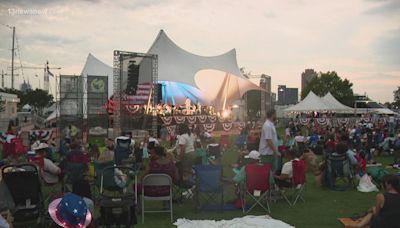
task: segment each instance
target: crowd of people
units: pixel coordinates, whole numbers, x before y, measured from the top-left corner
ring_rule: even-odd
[[[193,170],[193,165],[221,165],[221,159],[229,143],[224,136],[220,136],[220,142],[200,131],[192,131],[188,125],[180,124],[177,128],[176,136],[156,138],[151,131],[143,138],[133,138],[131,132],[124,132],[117,138],[106,138],[102,146],[85,144],[79,139],[66,133],[62,141],[62,151],[58,149],[53,138],[49,140],[33,139],[29,151],[18,159],[12,155],[3,161],[3,165],[17,163],[24,159],[37,165],[40,170],[41,178],[46,185],[55,185],[61,182],[67,186],[61,190],[67,192],[51,201],[48,207],[48,211],[54,227],[68,227],[64,223],[86,227],[97,223],[92,217],[94,209],[94,203],[88,178],[91,164],[98,163],[114,162],[118,165],[123,165],[122,160],[130,159],[135,170],[142,170],[142,176],[155,173],[161,173],[170,176],[174,184],[186,186],[187,191],[192,191],[195,185],[195,174]],[[233,166],[234,174],[232,178],[225,179],[226,183],[231,183],[237,190],[246,180],[245,167],[250,164],[271,164],[271,172],[268,178],[273,190],[278,192],[282,188],[290,187],[294,173],[293,163],[302,160],[307,164],[307,169],[313,174],[318,185],[329,187],[331,181],[328,170],[328,161],[330,156],[345,156],[354,171],[355,175],[362,177],[366,172],[366,165],[376,163],[376,155],[392,155],[394,159],[392,167],[399,168],[400,139],[400,121],[388,121],[386,125],[360,122],[354,125],[316,127],[306,128],[293,122],[289,122],[281,138],[276,128],[276,114],[273,110],[268,112],[266,120],[260,128],[254,126],[250,124],[243,128],[234,143],[239,151],[237,161]],[[385,224],[389,227],[394,223],[393,216],[397,216],[400,211],[397,204],[393,203],[399,201],[399,178],[393,175],[388,175],[381,179],[381,186],[388,192],[377,196],[377,205],[368,212],[363,221],[364,225],[369,224],[373,227],[380,227]],[[161,187],[147,187],[143,190],[150,196],[161,196],[168,193],[169,188]],[[72,219],[63,218],[70,208],[61,207],[64,202],[82,205]],[[2,210],[8,212],[1,215],[0,222],[11,224],[12,216],[9,210]],[[128,141],[130,146],[121,154],[119,140]],[[11,126],[9,130],[10,134],[18,135]],[[71,169],[67,164],[81,164]],[[164,202],[162,206],[168,210],[169,204]],[[61,215],[57,209],[66,211]],[[67,172],[70,179],[66,181]],[[137,194],[142,190],[139,186]]]

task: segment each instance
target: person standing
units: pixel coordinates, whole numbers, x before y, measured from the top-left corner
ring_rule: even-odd
[[[274,122],[276,119],[276,111],[274,110],[270,110],[267,114],[267,119],[263,125],[262,127],[259,147],[259,151],[261,155],[261,163],[269,163],[272,165],[273,171],[276,171],[277,167],[277,161],[276,157],[280,155],[277,148],[278,144],[278,139],[276,130]]]
[[[178,130],[179,128],[179,139],[178,137],[179,151],[178,157],[181,164],[181,171],[180,175],[181,175],[183,180],[185,181],[189,179],[193,176],[192,170],[192,166],[194,165],[196,157],[194,145],[194,138],[190,131],[189,127],[185,124],[180,124]]]

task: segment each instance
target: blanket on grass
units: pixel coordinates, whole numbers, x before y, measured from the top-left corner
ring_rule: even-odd
[[[173,224],[180,228],[293,228],[295,227],[278,220],[276,220],[267,215],[263,216],[249,216],[251,215],[239,218],[235,218],[231,220],[222,220],[218,221],[212,220],[190,220],[183,218],[178,220]]]

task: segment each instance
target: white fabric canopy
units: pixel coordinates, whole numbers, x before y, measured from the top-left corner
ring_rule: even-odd
[[[24,110],[29,110],[33,108],[29,105],[29,104],[25,104],[22,108]]]
[[[56,119],[59,115],[60,117],[60,111],[58,107],[57,109],[52,112],[46,119],[46,122]]]
[[[325,96],[321,98],[322,100],[329,108],[327,111],[341,112],[344,113],[350,113],[354,112],[353,108],[346,106],[341,103],[329,92],[325,95]]]
[[[286,112],[296,112],[315,111],[324,111],[329,110],[329,106],[325,104],[325,103],[321,98],[311,91],[310,91],[306,98],[305,98],[297,104],[288,108],[283,111]]]
[[[231,90],[236,89],[235,92],[230,92],[226,102],[230,103],[234,98],[240,98],[246,92],[250,90],[263,90],[242,75],[237,64],[236,55],[236,50],[234,49],[224,54],[216,56],[201,56],[193,54],[181,48],[170,39],[162,29],[148,52],[150,54],[156,54],[158,57],[158,81],[164,81],[179,82],[200,89],[203,93],[203,97],[199,100],[206,100],[211,102],[205,105],[213,105],[217,107],[221,107],[223,102],[215,100],[215,94],[218,94],[221,90]],[[149,82],[150,78],[140,78],[138,83]],[[224,77],[229,74],[229,80]],[[223,87],[229,85],[229,88]],[[209,94],[214,94],[213,97]]]
[[[201,56],[193,54],[184,50],[177,45],[161,30],[148,52],[150,54],[156,54],[158,57],[158,82],[171,82],[182,83],[186,85],[201,90],[193,92],[196,97],[191,102],[201,101],[205,105],[213,105],[218,108],[222,107],[223,100],[229,105],[233,100],[242,97],[244,93],[250,90],[264,90],[255,84],[242,75],[237,64],[236,55],[236,50],[234,49],[224,54],[216,56]],[[81,74],[84,76],[91,75],[108,77],[108,95],[111,96],[113,92],[113,68],[107,65],[95,57],[90,53],[87,58]],[[139,83],[152,82],[150,73],[145,65],[151,63],[147,61],[143,61],[139,78]],[[215,94],[228,94],[226,99],[220,100],[226,96],[219,97]],[[182,95],[183,97],[176,97],[176,100],[185,100],[187,95]],[[225,75],[229,75],[228,80]],[[125,84],[124,78],[122,83]]]
[[[82,70],[81,75],[85,77],[85,79],[88,75],[95,76],[104,76],[108,77],[108,98],[109,96],[110,98],[113,93],[113,68],[104,63],[98,59],[90,53],[89,53],[84,66]],[[83,82],[86,83],[86,80]]]

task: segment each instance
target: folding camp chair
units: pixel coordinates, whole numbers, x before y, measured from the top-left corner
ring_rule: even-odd
[[[256,164],[250,164],[246,165],[245,169],[246,175],[246,180],[244,188],[241,195],[242,199],[242,202],[246,202],[244,200],[247,195],[256,202],[246,211],[245,206],[242,207],[243,211],[247,213],[256,206],[259,205],[266,211],[270,213],[270,209],[268,201],[268,195],[271,194],[270,187],[270,175],[272,166],[267,163],[262,165]],[[266,201],[267,208],[263,205],[261,200],[265,199]]]
[[[128,159],[130,154],[132,153],[131,148],[131,139],[127,138],[128,139],[122,138],[117,138],[116,141],[116,145],[114,151],[114,156],[115,164],[117,165],[121,165],[123,161],[123,160]]]
[[[355,187],[354,178],[353,172],[349,161],[346,154],[342,154],[330,153],[327,158],[327,169],[325,173],[325,178],[324,182],[329,189],[335,190],[342,191],[347,189],[352,186]]]
[[[224,203],[223,198],[222,171],[222,166],[218,165],[198,165],[194,167],[196,176],[195,199],[195,211],[197,212],[201,210],[213,210],[218,209],[221,213],[223,210],[223,205]],[[200,201],[210,202],[209,204],[202,205]],[[219,203],[211,203],[211,202],[215,200],[219,200]]]
[[[172,191],[172,180],[170,176],[166,174],[149,174],[145,176],[144,175],[142,182],[142,195],[141,199],[142,211],[142,223],[144,223],[144,216],[145,212],[150,213],[166,212],[170,212],[170,218],[172,223],[173,221],[173,209],[172,202],[173,198]],[[169,206],[170,206],[169,210],[147,211],[144,210],[144,201],[146,200],[167,201],[169,201]],[[155,187],[153,188],[162,187],[169,187],[169,193],[168,195],[160,196],[152,196],[146,195],[145,188],[146,187]]]
[[[306,164],[304,160],[293,160],[292,162],[293,174],[291,182],[292,180],[292,187],[291,187],[294,191],[292,195],[291,194],[291,198],[293,198],[293,202],[290,201],[285,193],[286,192],[281,191],[282,195],[286,201],[287,201],[290,206],[294,206],[299,199],[305,202],[304,198],[302,196],[303,191],[305,186],[306,178],[305,172],[306,170]]]
[[[222,153],[221,152],[221,148],[220,144],[214,143],[213,144],[209,144],[207,147],[207,152],[208,156],[211,160],[210,161],[211,164],[217,164],[217,165],[221,164],[221,157]]]

